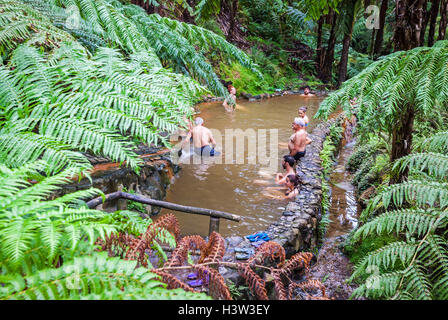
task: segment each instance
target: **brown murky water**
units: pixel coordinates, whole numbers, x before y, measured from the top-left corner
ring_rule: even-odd
[[[242,216],[242,221],[238,223],[221,219],[220,226],[220,233],[224,236],[238,235],[242,236],[265,230],[268,225],[278,219],[289,200],[274,199],[268,195],[278,196],[285,192],[277,189],[274,181],[275,173],[281,171],[281,157],[288,153],[287,142],[292,133],[291,124],[297,113],[298,107],[304,105],[308,106],[307,114],[310,120],[308,131],[312,130],[318,122],[313,117],[323,97],[310,97],[306,98],[295,95],[267,99],[261,102],[238,101],[239,106],[236,112],[231,114],[225,112],[221,103],[206,103],[199,106],[205,127],[220,130],[215,135],[218,145],[217,150],[224,151],[221,165],[217,159],[210,158],[200,164],[182,164],[182,169],[168,191],[166,200],[174,203],[225,211]],[[224,133],[226,129],[254,129],[256,133],[260,129],[278,129],[278,154],[274,172],[267,170],[266,165],[260,164],[257,157],[257,164],[249,164],[255,155],[244,152],[244,164],[237,164],[235,147],[233,151],[233,163],[226,163],[225,158],[230,156],[226,153]],[[183,234],[192,234],[207,235],[209,227],[209,217],[188,214],[176,212]],[[267,135],[267,145],[269,146],[271,135]],[[163,209],[162,214],[170,211]],[[222,143],[219,142],[221,134]]]

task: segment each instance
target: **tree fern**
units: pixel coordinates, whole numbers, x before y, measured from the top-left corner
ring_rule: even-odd
[[[348,103],[351,98],[358,97],[357,115],[359,122],[359,130],[362,135],[366,135],[373,130],[391,132],[397,127],[398,117],[407,105],[411,104],[415,109],[416,117],[427,117],[436,108],[440,108],[448,104],[447,96],[444,90],[448,85],[446,74],[448,55],[447,41],[439,41],[433,48],[421,47],[408,51],[400,51],[381,58],[370,65],[357,75],[344,83],[341,89],[330,95],[321,105],[317,114],[318,117],[326,117],[340,105],[348,115],[352,112],[352,106]]]
[[[371,298],[402,299],[446,299],[448,295],[448,245],[446,230],[448,223],[448,194],[446,153],[433,153],[441,146],[440,142],[446,140],[446,133],[439,133],[427,139],[426,147],[423,153],[412,154],[399,160],[395,164],[396,170],[403,170],[409,166],[413,179],[384,188],[376,197],[372,199],[361,217],[365,222],[352,236],[351,241],[355,242],[380,235],[393,234],[397,238],[396,242],[389,243],[373,252],[369,252],[356,266],[351,279],[362,280],[362,285],[352,293],[355,297],[364,296]],[[431,180],[417,180],[419,175],[430,176]]]

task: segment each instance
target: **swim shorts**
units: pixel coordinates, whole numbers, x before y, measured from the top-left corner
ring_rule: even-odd
[[[209,146],[204,146],[200,148],[194,148],[194,150],[197,155],[204,156],[208,156],[212,157],[220,155],[219,154],[219,152],[216,152],[214,148],[212,148]]]
[[[305,156],[306,152],[307,151],[302,151],[304,152],[298,152],[294,155],[294,159],[297,161],[298,161],[303,157]]]

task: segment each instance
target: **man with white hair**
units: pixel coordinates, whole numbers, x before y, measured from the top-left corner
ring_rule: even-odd
[[[215,151],[216,143],[214,139],[211,131],[207,128],[203,126],[204,120],[200,117],[195,118],[195,126],[189,133],[186,138],[185,143],[190,141],[190,138],[193,137],[194,152],[198,155],[203,156],[217,156],[219,153]]]
[[[292,124],[292,128],[294,133],[290,138],[288,145],[291,157],[292,155],[296,161],[298,161],[305,156],[306,152],[306,146],[312,142],[312,140],[308,138],[308,135],[305,129],[305,121],[301,118],[297,117]]]

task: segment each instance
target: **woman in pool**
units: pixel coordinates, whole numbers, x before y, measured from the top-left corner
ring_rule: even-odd
[[[286,185],[288,189],[285,194],[287,199],[294,199],[298,194],[300,190],[300,185],[299,187],[300,182],[300,178],[296,175],[288,175],[286,178]]]

